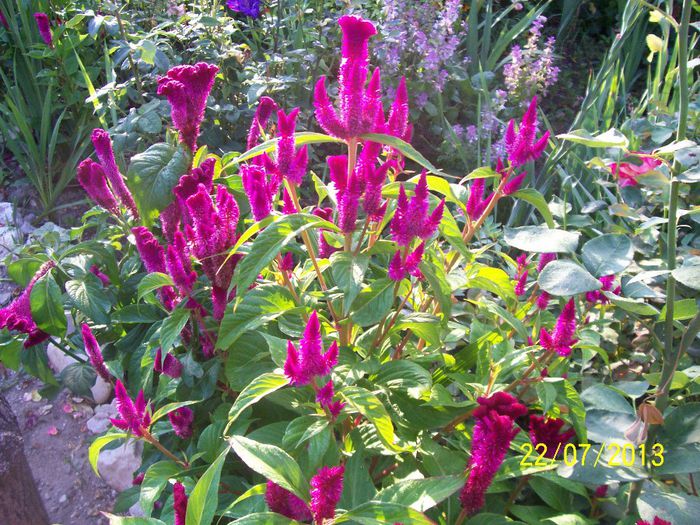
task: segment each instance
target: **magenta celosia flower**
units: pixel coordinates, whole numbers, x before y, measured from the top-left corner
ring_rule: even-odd
[[[287,356],[284,367],[284,373],[290,380],[290,385],[299,386],[308,384],[317,376],[323,376],[328,375],[337,362],[338,352],[337,342],[333,342],[325,353],[323,353],[323,345],[318,317],[314,310],[310,316],[298,349],[290,340],[287,346]]]
[[[161,348],[159,347],[156,352],[154,363],[154,371],[158,373],[162,373],[172,378],[178,378],[182,376],[183,365],[178,359],[169,352],[163,358]]]
[[[635,525],[671,525],[673,524],[669,521],[664,520],[657,516],[655,516],[653,520],[653,523],[649,523],[648,521],[642,520],[638,520]]]
[[[408,95],[406,86],[405,77],[402,76],[397,87],[396,96],[390,110],[387,125],[387,133],[408,142],[410,138],[411,129],[410,131],[408,120],[409,114]]]
[[[289,272],[293,271],[295,266],[293,255],[291,252],[287,252],[281,259],[279,263],[279,271]]]
[[[468,217],[472,220],[478,220],[490,202],[491,197],[484,198],[485,184],[485,178],[479,178],[474,180],[470,186],[468,199],[466,205],[466,212]]]
[[[194,65],[177,66],[170,69],[165,76],[158,79],[158,94],[166,96],[171,107],[171,116],[174,126],[178,129],[180,141],[189,148],[192,152],[196,151],[196,145],[206,106],[206,102],[214,83],[215,78],[219,68],[214,65],[201,62]]]
[[[119,205],[107,182],[105,174],[101,166],[90,158],[82,160],[77,169],[77,179],[90,198],[99,205],[116,215],[119,213]]]
[[[0,11],[0,26],[1,24],[4,28],[9,30],[9,25],[7,19],[1,9]]]
[[[334,396],[335,394],[332,380],[329,380],[324,386],[318,389],[316,397],[316,401],[331,414],[332,418],[335,420],[345,405],[345,403],[340,401],[333,401]]]
[[[45,13],[39,12],[33,14],[41,37],[47,46],[53,47],[52,37],[49,19]]]
[[[308,160],[308,151],[306,146],[295,149],[294,133],[296,124],[296,119],[299,112],[299,108],[294,108],[288,115],[282,110],[277,111],[278,123],[278,135],[279,139],[276,152],[276,173],[280,179],[286,179],[291,183],[297,185],[301,184],[307,168]]]
[[[348,181],[348,163],[346,154],[338,156],[329,156],[327,159],[329,170],[330,178],[336,190],[336,195],[338,214],[338,225],[344,233],[349,233],[355,230],[361,196],[364,190],[364,181],[356,169]]]
[[[158,272],[161,273],[166,273],[166,268],[165,251],[158,241],[149,229],[143,226],[131,228],[135,239],[136,245],[142,261],[146,269],[150,273]],[[159,295],[165,307],[170,310],[175,306],[175,292],[172,287],[166,286],[159,289]]]
[[[120,418],[109,418],[113,425],[122,430],[128,431],[136,436],[141,437],[148,431],[151,422],[151,418],[144,395],[143,390],[140,390],[135,401],[131,400],[122,382],[117,380],[115,386],[115,396],[117,404],[117,408]]]
[[[194,420],[194,413],[190,408],[185,406],[186,407],[180,407],[168,413],[168,418],[177,436],[183,439],[189,439],[192,435],[192,424]]]
[[[102,282],[103,286],[108,286],[112,283],[111,282],[108,276],[101,272],[98,266],[94,264],[89,268],[89,272],[96,276]]]
[[[189,172],[181,177],[177,184],[173,189],[173,193],[176,197],[175,202],[170,205],[178,207],[178,214],[184,218],[186,223],[191,222],[186,204],[187,199],[197,193],[200,184],[204,186],[207,191],[211,191],[213,187],[213,180],[216,162],[215,158],[208,158],[201,163],[199,167],[193,169]],[[173,233],[179,226],[179,221],[180,217],[177,217],[178,221],[173,227]]]
[[[557,259],[557,253],[542,253],[539,258],[537,269],[538,273],[542,271],[549,263]]]
[[[321,258],[327,258],[338,249],[329,244],[324,235],[324,231],[322,228],[319,232],[318,242],[319,246],[319,251],[318,256]],[[324,220],[332,222],[333,210],[329,207],[324,208],[317,208],[313,210],[312,214],[319,217]]]
[[[305,502],[294,494],[271,481],[268,481],[266,486],[265,499],[270,511],[280,514],[290,519],[308,523],[312,518],[312,514]]]
[[[241,166],[240,170],[242,183],[250,204],[254,219],[259,221],[269,216],[272,210],[274,199],[279,187],[279,178],[275,175],[269,177],[265,169],[259,165],[251,164]]]
[[[93,130],[91,137],[95,150],[101,166],[108,181],[112,191],[120,203],[129,210],[135,219],[139,218],[138,210],[131,193],[125,183],[124,178],[119,169],[116,163],[111,139],[108,132],[102,129],[97,128]]]
[[[110,381],[111,376],[105,365],[101,349],[89,326],[84,323],[81,328],[85,350],[89,358],[89,360],[95,371],[101,378],[108,382]]]
[[[514,288],[515,294],[519,297],[525,294],[525,287],[527,283],[528,271],[526,270],[520,274],[517,278],[517,282]]]
[[[393,240],[400,246],[409,246],[413,239],[417,237],[424,240],[434,234],[437,229],[442,218],[444,206],[444,198],[430,215],[429,210],[429,194],[427,184],[427,172],[423,171],[415,188],[413,197],[409,201],[405,194],[404,185],[400,186],[399,194],[396,211],[391,223],[391,231]]]
[[[173,281],[182,295],[187,295],[191,294],[193,286],[196,281],[197,276],[191,265],[189,250],[184,235],[179,231],[175,231],[173,243],[167,247],[166,256],[166,268]]]
[[[401,250],[397,250],[390,263],[388,273],[388,277],[395,281],[400,281],[408,275],[411,275],[419,279],[423,279],[423,275],[419,268],[424,252],[425,242],[421,242],[415,250],[409,253],[404,260],[402,256]]]
[[[188,498],[185,492],[184,485],[178,481],[173,484],[173,499],[174,521],[174,525],[185,525],[187,512]]]
[[[609,487],[608,485],[601,485],[597,487],[596,488],[594,492],[594,497],[599,498],[605,498],[607,495]]]
[[[538,297],[536,303],[536,305],[539,310],[543,310],[547,309],[550,300],[550,296],[547,292],[543,291]]]
[[[570,441],[575,435],[575,431],[571,429],[561,432],[562,428],[565,424],[564,420],[557,418],[548,418],[541,416],[530,414],[529,433],[530,439],[533,445],[543,444],[546,446],[544,456],[548,458],[554,459],[559,450],[563,453],[564,445]]]
[[[335,515],[335,509],[342,495],[343,485],[344,465],[332,467],[323,467],[318,470],[317,474],[313,476],[310,482],[311,486],[311,508],[314,520],[318,523],[322,523],[326,519],[333,519]]]
[[[512,440],[519,431],[518,427],[513,428],[514,419],[527,414],[527,408],[521,404],[511,395],[505,392],[498,392],[488,398],[480,397],[476,400],[480,405],[473,413],[476,423],[473,430],[471,456],[468,467],[469,471],[468,479],[460,494],[460,502],[468,515],[476,514],[483,506],[485,494],[504,459]]]
[[[570,355],[572,350],[572,346],[578,341],[573,339],[576,329],[576,312],[574,302],[572,298],[565,306],[557,320],[554,328],[550,333],[543,327],[540,332],[540,345],[544,348],[550,351],[555,351],[561,356],[566,357]]]
[[[396,165],[395,161],[388,161],[376,168],[371,166],[366,169],[365,174],[365,187],[363,201],[363,209],[370,219],[376,222],[380,222],[383,218],[386,207],[386,203],[382,204],[382,191],[389,169]],[[363,150],[368,147],[365,143]]]
[[[28,335],[23,345],[25,349],[45,341],[50,335],[39,329],[32,317],[30,297],[33,288],[37,281],[49,272],[56,264],[52,261],[46,261],[38,270],[29,282],[23,292],[13,301],[8,305],[0,310],[0,328],[4,328],[24,333]]]
[[[639,165],[629,162],[612,163],[608,165],[613,175],[618,177],[618,183],[620,187],[631,186],[638,186],[638,177],[653,171],[661,165],[663,161],[650,157],[643,156]],[[630,152],[629,156],[633,157],[640,152]]]
[[[137,486],[141,485],[145,477],[145,472],[142,472],[138,474],[132,479],[132,484],[133,486]]]
[[[258,142],[262,132],[265,128],[270,117],[273,111],[277,110],[278,106],[272,98],[264,96],[259,99],[258,106],[249,130],[247,138],[247,149],[253,148]]]
[[[612,289],[615,278],[615,274],[604,276],[599,278],[599,282],[601,283],[601,289],[584,293],[586,301],[593,304],[598,303],[607,304],[611,301],[608,298],[603,292],[608,291],[612,291],[615,295],[619,295],[621,292],[621,287],[617,286],[614,290]]]
[[[502,191],[504,195],[510,195],[514,193],[519,190],[527,173],[524,172],[514,177],[506,183],[503,187]]]
[[[516,132],[515,125],[513,118],[509,123],[505,134],[504,141],[509,160],[512,166],[516,168],[525,164],[531,160],[535,160],[540,157],[546,146],[549,136],[549,131],[546,131],[538,140],[536,137],[538,131],[537,112],[537,97],[533,97],[532,101],[523,116],[520,125]]]

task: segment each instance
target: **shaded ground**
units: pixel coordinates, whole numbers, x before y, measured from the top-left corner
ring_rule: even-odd
[[[52,523],[64,525],[100,525],[109,523],[99,512],[110,510],[117,493],[96,476],[89,465],[88,452],[89,445],[94,437],[86,428],[86,422],[92,415],[93,411],[89,403],[64,391],[53,400],[41,399],[36,390],[42,387],[39,380],[11,372],[4,379],[0,379],[0,386],[17,417],[25,442],[25,452],[46,508]]]

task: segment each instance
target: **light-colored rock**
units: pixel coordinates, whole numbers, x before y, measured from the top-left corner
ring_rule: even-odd
[[[94,410],[94,416],[89,419],[86,424],[89,431],[96,434],[105,432],[111,425],[109,418],[113,418],[118,416],[118,411],[116,405],[116,399],[110,404],[104,404],[96,406]]]
[[[110,450],[103,450],[100,454],[98,461],[98,470],[100,475],[109,486],[121,492],[132,486],[133,474],[141,465],[142,460],[143,442],[134,439],[130,439],[118,447]]]
[[[9,225],[14,224],[14,209],[12,203],[8,202],[0,202],[0,226],[5,226]]]
[[[109,399],[112,391],[112,387],[110,383],[106,382],[105,380],[98,376],[95,383],[91,389],[92,396],[95,403],[100,404],[106,403]]]
[[[66,354],[60,349],[51,343],[47,344],[47,352],[49,363],[52,369],[56,374],[60,374],[68,365],[78,362]],[[92,397],[96,404],[102,404],[108,401],[110,397],[112,389],[111,384],[98,376],[95,383],[91,388]],[[73,324],[69,320],[69,330]]]

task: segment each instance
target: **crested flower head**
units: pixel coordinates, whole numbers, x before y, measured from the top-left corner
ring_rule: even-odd
[[[530,415],[529,432],[530,438],[533,445],[545,444],[545,457],[554,459],[560,449],[563,452],[564,445],[570,441],[575,435],[573,428],[563,432],[560,432],[565,424],[564,420],[557,418],[548,418],[532,414]]]
[[[165,257],[166,261],[166,268],[169,274],[182,295],[190,295],[197,277],[196,272],[192,269],[189,252],[184,236],[181,231],[176,231],[174,235],[174,240],[172,244],[168,246]]]
[[[274,100],[266,95],[260,98],[257,109],[250,127],[247,139],[247,149],[251,149],[258,143],[262,131],[264,130],[271,115],[278,107]]]
[[[105,365],[101,349],[89,326],[84,323],[81,327],[85,350],[89,358],[89,360],[95,371],[99,376],[107,382],[110,382],[111,376]]]
[[[488,398],[480,397],[476,400],[480,405],[473,413],[476,423],[473,430],[471,457],[469,463],[469,476],[460,494],[460,502],[468,515],[476,514],[483,506],[485,494],[504,459],[512,440],[519,431],[519,427],[513,428],[514,419],[527,414],[527,408],[521,404],[511,395],[505,392],[497,392]]]
[[[256,221],[260,221],[269,215],[272,210],[274,198],[277,193],[279,186],[279,179],[275,176],[268,177],[266,170],[260,165],[252,164],[241,166],[240,172],[244,190],[248,198],[253,216]]]
[[[415,188],[413,197],[409,201],[405,193],[404,186],[400,186],[396,211],[391,224],[391,231],[393,239],[399,246],[409,246],[413,239],[417,237],[424,240],[431,236],[437,229],[442,218],[444,207],[444,199],[439,203],[432,213],[429,212],[429,196],[426,171],[423,171]]]
[[[571,355],[572,347],[577,341],[573,338],[576,330],[576,313],[574,301],[571,298],[566,304],[557,320],[554,329],[550,332],[542,328],[540,334],[540,345],[546,349],[551,351],[555,351],[561,356],[566,357]]]
[[[160,273],[166,273],[166,264],[165,251],[159,242],[148,228],[143,226],[131,228],[135,239],[137,249],[141,257],[142,262],[149,273],[159,272]],[[171,286],[165,286],[160,289],[158,293],[165,307],[170,310],[174,307],[176,298],[175,292]]]
[[[53,47],[52,36],[50,27],[50,23],[48,17],[44,12],[38,12],[33,14],[41,37],[47,46]]]
[[[311,512],[303,500],[291,492],[283,488],[271,481],[268,481],[266,486],[265,497],[266,502],[270,511],[280,514],[290,519],[308,523],[312,518]]]
[[[119,212],[119,205],[107,182],[104,171],[100,165],[91,159],[87,158],[80,163],[77,169],[77,180],[91,199],[111,213],[117,215]]]
[[[23,345],[26,349],[42,342],[49,338],[50,335],[39,329],[32,317],[30,298],[32,290],[37,281],[46,275],[56,264],[52,261],[46,261],[38,270],[29,282],[23,292],[13,301],[8,305],[0,310],[0,328],[4,328],[24,333],[28,335]]]
[[[545,132],[538,140],[536,137],[538,131],[537,112],[537,97],[533,97],[532,101],[523,116],[520,125],[516,131],[514,119],[509,122],[504,139],[509,161],[516,168],[524,165],[531,160],[535,160],[540,157],[546,146],[549,136],[549,131]]]
[[[335,509],[342,495],[343,485],[344,465],[332,467],[323,467],[318,470],[317,474],[313,476],[310,482],[311,486],[311,508],[314,520],[318,523],[322,523],[326,519],[333,519],[335,515]]]
[[[144,396],[143,390],[140,390],[136,400],[132,401],[127,392],[122,382],[117,380],[115,386],[115,397],[120,418],[109,418],[113,425],[122,430],[128,431],[138,437],[142,436],[147,432],[150,426],[151,419]]]
[[[112,142],[108,132],[99,128],[95,128],[90,136],[105,177],[109,183],[112,192],[120,203],[129,210],[134,218],[138,219],[139,215],[138,210],[132,195],[125,183],[124,178],[117,165],[112,145]]]
[[[174,525],[185,525],[186,519],[188,500],[183,484],[178,481],[173,484],[173,499],[174,521]]]
[[[194,413],[189,407],[185,406],[186,407],[180,407],[168,413],[168,418],[177,436],[183,439],[187,439],[192,436],[192,425],[194,418]]]
[[[171,107],[171,116],[174,126],[178,129],[180,141],[193,152],[197,149],[196,143],[200,132],[200,127],[206,107],[206,102],[214,83],[215,77],[220,68],[214,65],[200,62],[194,65],[177,66],[170,69],[165,76],[158,79],[158,94],[166,96]]]
[[[169,352],[165,354],[165,357],[162,357],[162,351],[160,347],[156,350],[156,355],[154,361],[154,371],[158,373],[162,373],[172,378],[178,378],[182,376],[183,365],[178,359]]]
[[[333,342],[325,353],[323,353],[323,345],[318,317],[314,310],[310,316],[298,349],[292,343],[288,341],[287,356],[284,367],[285,375],[289,378],[292,385],[299,386],[309,384],[314,377],[328,375],[337,362],[338,352],[337,342]]]

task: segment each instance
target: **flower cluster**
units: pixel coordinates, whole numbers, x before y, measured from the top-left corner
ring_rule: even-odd
[[[272,481],[268,481],[266,486],[265,499],[269,509],[274,512],[282,515],[293,520],[304,522],[308,522],[313,518],[310,510],[306,503],[300,498],[291,492],[281,487]]]
[[[653,521],[651,524],[649,521],[641,520],[636,521],[636,525],[672,525],[672,523],[657,516],[654,516]]]
[[[36,12],[34,16],[40,36],[46,45],[53,48],[53,40],[48,15],[42,12]],[[6,26],[6,20],[5,23]]]
[[[151,416],[146,403],[143,390],[140,390],[135,401],[130,398],[121,380],[117,380],[115,386],[115,396],[119,418],[110,418],[111,423],[118,428],[129,432],[138,437],[142,437],[147,433],[151,423]]]
[[[154,363],[154,372],[158,373],[162,373],[172,378],[178,378],[182,376],[183,365],[175,356],[168,352],[163,358],[161,348],[159,347],[156,352]]]
[[[174,521],[174,525],[185,525],[187,512],[188,500],[183,484],[178,481],[173,484],[173,499]]]
[[[604,276],[599,278],[599,282],[601,283],[601,289],[587,292],[586,291],[585,298],[588,303],[594,304],[598,303],[603,304],[608,304],[610,301],[604,292],[609,291],[616,295],[620,295],[621,291],[621,287],[619,284],[617,287],[613,288],[615,280],[615,274]]]
[[[192,435],[192,426],[194,419],[194,412],[188,407],[180,407],[168,413],[168,418],[176,435],[183,439],[189,439]]]
[[[529,435],[533,445],[544,444],[545,448],[544,456],[553,459],[559,450],[563,450],[563,446],[571,440],[575,435],[575,431],[571,429],[562,432],[565,421],[558,418],[549,418],[532,414],[529,423]]]
[[[514,420],[526,414],[528,409],[518,402],[516,398],[505,392],[498,392],[487,398],[481,397],[477,399],[479,406],[473,413],[476,423],[473,430],[471,456],[468,466],[469,472],[467,481],[460,494],[460,501],[468,516],[477,512],[483,507],[485,494],[504,459],[512,440],[520,429],[513,427]]]
[[[106,368],[100,346],[90,328],[87,324],[82,324],[81,330],[83,338],[86,353],[87,353],[90,362],[98,376],[108,382],[111,380],[111,374]]]
[[[298,348],[289,340],[287,346],[287,355],[284,367],[284,372],[293,386],[300,386],[307,385],[314,381],[316,377],[320,377],[328,375],[337,362],[338,352],[338,346],[335,340],[324,353],[320,324],[317,313],[313,311],[309,318]]]
[[[527,109],[522,118],[517,130],[514,119],[510,120],[504,136],[504,142],[506,151],[511,165],[515,168],[525,165],[528,161],[535,160],[541,156],[547,144],[549,137],[549,131],[546,131],[538,140],[536,136],[538,132],[537,107],[537,98],[533,97]]]
[[[578,341],[573,338],[576,331],[576,312],[574,300],[570,299],[564,307],[556,322],[555,327],[549,332],[543,327],[540,332],[540,345],[547,350],[555,352],[561,356],[566,357],[570,355],[572,350],[572,346]]]
[[[620,187],[633,186],[638,186],[638,177],[656,170],[662,163],[662,161],[648,156],[641,156],[641,163],[637,164],[630,162],[626,162],[610,163],[608,167],[613,175],[617,177],[618,183]],[[635,156],[640,152],[631,152],[628,156]]]

